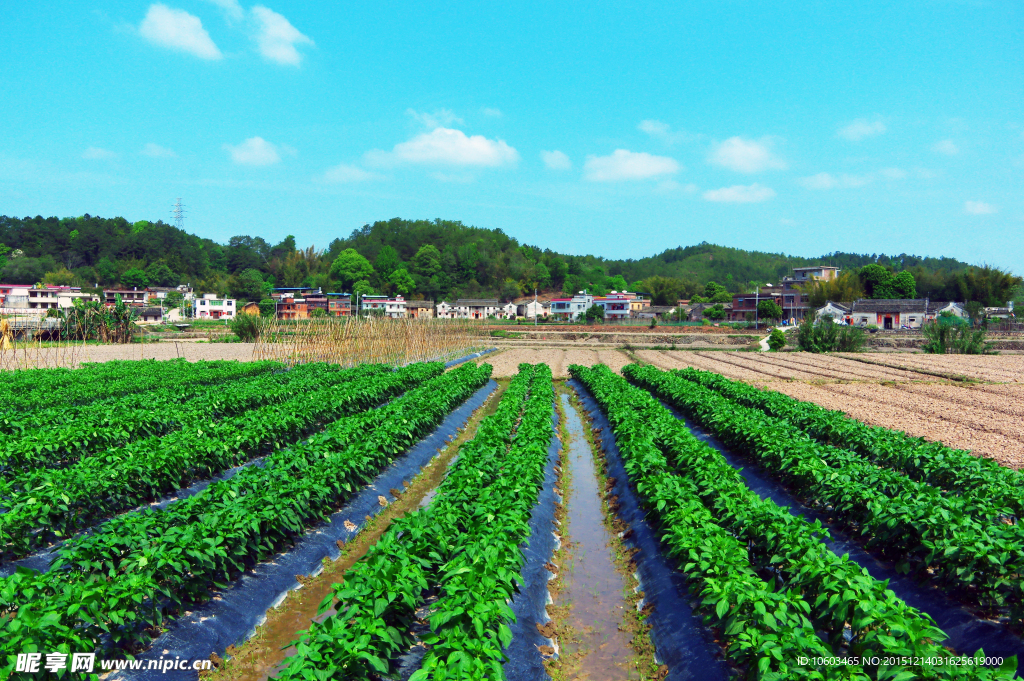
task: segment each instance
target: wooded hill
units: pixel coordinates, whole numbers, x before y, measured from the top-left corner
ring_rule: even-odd
[[[1002,304],[1021,280],[992,268],[975,267],[952,258],[926,258],[910,255],[833,253],[811,258],[743,250],[705,243],[674,248],[640,260],[613,260],[592,256],[570,256],[522,243],[498,229],[473,228],[458,221],[393,219],[364,226],[330,242],[325,249],[299,248],[291,235],[276,245],[254,236],[235,236],[226,245],[187,233],[161,221],[132,223],[122,218],[104,218],[87,215],[75,218],[0,218],[0,282],[29,284],[39,282],[94,286],[167,286],[190,282],[200,291],[226,293],[246,300],[259,300],[272,286],[319,286],[327,290],[386,293],[435,299],[485,296],[509,299],[533,292],[535,286],[543,292],[588,290],[598,294],[626,288],[650,293],[659,305],[704,292],[708,282],[715,281],[731,292],[751,289],[752,285],[778,281],[794,267],[829,264],[842,268],[853,278],[865,265],[878,265],[891,273],[910,272],[916,284],[916,296],[950,300],[978,300],[986,304]]]

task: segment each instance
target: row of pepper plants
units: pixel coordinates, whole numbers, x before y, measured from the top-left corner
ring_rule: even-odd
[[[4,382],[0,389],[0,397],[5,398],[45,390],[50,392],[71,386],[81,386],[99,381],[118,380],[128,377],[141,370],[149,372],[164,371],[175,366],[182,367],[190,363],[183,359],[167,360],[113,360],[105,362],[92,362],[82,363],[78,369],[60,368],[35,368],[14,370],[6,373]],[[239,363],[234,360],[213,360],[193,363],[198,367],[219,368]]]
[[[240,416],[176,431],[163,437],[150,438],[92,455],[64,469],[37,469],[0,482],[6,513],[0,514],[0,546],[5,554],[18,557],[55,539],[63,539],[114,514],[159,499],[198,480],[206,479],[299,439],[331,421],[372,408],[445,370],[442,362],[414,364],[396,371],[372,374],[361,379],[311,389],[289,399],[248,411]],[[324,371],[323,377],[338,376],[336,371]]]
[[[1010,671],[942,665],[856,664],[815,667],[800,663],[800,658],[841,656],[858,661],[875,657],[946,658],[950,653],[937,643],[946,637],[929,616],[907,605],[862,568],[828,550],[819,539],[829,534],[818,522],[810,523],[750,491],[741,477],[716,450],[694,437],[685,426],[646,392],[632,386],[603,366],[590,369],[573,365],[569,372],[586,386],[608,418],[630,480],[660,530],[669,555],[677,559],[700,603],[706,621],[719,631],[732,661],[747,668],[755,678],[857,678],[888,679],[1013,678]],[[827,634],[829,646],[816,636],[816,630]]]
[[[204,363],[188,363],[184,359],[160,361],[135,361],[134,366],[128,361],[106,380],[90,378],[87,374],[68,384],[48,390],[43,382],[36,390],[0,395],[0,421],[32,410],[53,407],[71,408],[85,406],[97,400],[139,393],[157,389],[169,381],[181,380],[199,383],[206,381],[217,382],[223,379],[218,377],[226,370],[227,374],[251,371],[251,368],[242,368],[240,361],[208,361]],[[276,363],[259,364],[266,371],[274,371]]]
[[[215,483],[199,494],[162,509],[128,513],[63,544],[51,569],[45,574],[23,568],[0,582],[0,657],[7,666],[0,669],[0,679],[15,666],[17,653],[38,651],[130,653],[148,644],[155,628],[185,608],[210,599],[214,589],[227,587],[246,570],[286,549],[373,480],[376,475],[488,381],[491,365],[467,365],[433,377],[377,410],[340,419],[305,442],[272,453],[261,466],[248,467],[230,479]]]
[[[299,393],[362,378],[391,370],[383,365],[364,365],[343,371],[336,365],[319,363],[299,365],[290,371],[270,374],[262,373],[250,378],[192,388],[173,384],[150,392],[144,397],[133,397],[134,406],[118,401],[113,404],[93,404],[87,413],[59,428],[42,427],[0,440],[0,478],[12,478],[25,469],[63,467],[91,454],[126,445],[144,438],[159,437],[182,428],[203,426],[215,420],[242,414],[256,407],[280,403]],[[20,487],[34,485],[31,479]]]
[[[700,385],[649,366],[628,365],[622,372],[630,381],[649,390],[682,411],[730,447],[759,461],[769,473],[803,500],[860,538],[868,549],[897,562],[897,570],[936,580],[961,597],[994,615],[1004,610],[1015,627],[1023,623],[1021,576],[1024,572],[1024,526],[989,517],[992,504],[987,500],[978,501],[969,496],[946,496],[937,488],[890,469],[881,468],[856,453],[818,442],[788,421],[736,403]]]
[[[854,451],[880,466],[899,471],[914,479],[955,493],[989,500],[998,506],[1007,508],[1017,517],[1024,516],[1024,475],[987,458],[972,455],[969,451],[950,448],[940,442],[932,442],[882,427],[872,426],[848,417],[843,412],[830,410],[771,390],[761,389],[728,379],[716,373],[687,368],[673,371],[675,375],[706,387],[739,404],[759,409],[768,415],[786,419],[819,441]]]
[[[6,443],[36,429],[59,426],[95,416],[97,410],[112,413],[119,408],[127,412],[146,408],[152,395],[159,394],[172,387],[180,402],[185,402],[217,386],[266,374],[285,371],[285,366],[277,362],[267,361],[252,362],[232,362],[213,368],[204,367],[199,371],[183,366],[171,375],[165,377],[158,388],[98,399],[87,404],[74,405],[48,401],[46,406],[31,409],[25,408],[9,411],[0,416],[0,443]],[[142,379],[146,363],[137,368],[136,380]]]
[[[281,681],[337,679],[374,679],[399,673],[398,658],[417,642],[412,630],[419,610],[429,604],[429,633],[423,637],[425,659],[409,680],[504,679],[502,664],[512,635],[508,624],[515,619],[509,604],[517,589],[524,558],[520,546],[529,537],[529,519],[543,482],[545,464],[554,435],[553,421],[554,395],[549,366],[521,364],[494,413],[482,420],[474,438],[460,447],[456,461],[429,506],[398,519],[320,605],[321,615],[333,607],[336,612],[305,630],[294,643],[297,650],[278,677]]]

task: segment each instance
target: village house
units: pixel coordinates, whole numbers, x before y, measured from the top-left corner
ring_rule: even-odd
[[[818,308],[815,312],[815,318],[819,320],[826,316],[830,316],[834,321],[838,322],[851,323],[850,312],[852,307],[831,301],[827,301],[825,306]]]
[[[363,295],[361,298],[361,311],[369,311],[374,314],[377,311],[385,317],[394,318],[406,318],[406,300],[400,295],[393,298],[383,295]]]
[[[236,311],[236,299],[220,297],[216,294],[208,293],[195,300],[195,307],[196,317],[202,319],[234,319]]]
[[[148,293],[145,289],[141,290],[135,289],[106,289],[103,291],[104,299],[104,305],[109,306],[114,306],[119,295],[124,304],[130,306],[144,306],[148,305]]]
[[[435,306],[433,301],[423,300],[417,301],[407,301],[406,308],[407,313],[410,318],[424,319],[433,318],[434,314]]]
[[[961,303],[941,301],[932,301],[926,299],[859,299],[853,303],[849,316],[850,323],[856,326],[875,326],[882,329],[919,328],[925,323],[933,320],[945,311],[966,319],[966,313]]]
[[[453,306],[454,314],[456,318],[470,319],[485,319],[488,317],[497,317],[500,312],[500,302],[496,299],[458,299]]]
[[[627,319],[632,316],[631,309],[632,298],[628,297],[624,294],[613,292],[606,296],[593,298],[593,305],[601,307],[604,311],[604,319],[613,321]]]
[[[352,309],[351,294],[347,293],[327,293],[328,305],[327,311],[330,316],[341,317],[348,317],[352,315]]]
[[[569,321],[577,321],[594,303],[594,296],[585,293],[581,291],[571,298],[555,298],[551,300],[551,316],[557,319],[561,319]]]
[[[533,319],[537,317],[545,318],[549,315],[550,309],[550,302],[530,299],[516,304],[516,316],[528,319]]]

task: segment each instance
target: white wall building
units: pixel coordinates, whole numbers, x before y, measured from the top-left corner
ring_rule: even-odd
[[[215,294],[205,294],[200,298],[195,300],[196,317],[210,319],[234,319],[236,314],[237,308],[236,299],[224,298],[219,297]]]
[[[580,318],[594,303],[594,296],[581,292],[571,298],[557,298],[551,300],[551,315],[557,318],[574,321]]]

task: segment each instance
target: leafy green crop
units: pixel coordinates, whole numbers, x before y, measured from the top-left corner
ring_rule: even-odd
[[[990,612],[1006,606],[1012,625],[1024,621],[1020,575],[1024,572],[1024,526],[1004,523],[993,514],[991,502],[944,495],[936,488],[893,471],[880,468],[854,453],[816,442],[790,422],[732,402],[700,385],[649,367],[629,365],[622,372],[631,381],[650,389],[700,423],[731,447],[757,459],[784,484],[794,490],[809,506],[818,507],[862,538],[867,547],[896,562],[899,570],[934,578]]]
[[[473,440],[461,446],[458,458],[430,506],[397,520],[360,562],[350,570],[320,607],[322,612],[333,605],[338,613],[302,633],[296,642],[297,654],[289,659],[280,679],[369,679],[395,672],[395,658],[415,642],[410,632],[417,608],[423,605],[429,592],[439,596],[431,610],[427,657],[412,679],[503,679],[503,651],[512,637],[507,623],[514,617],[508,603],[514,594],[523,559],[519,544],[529,536],[529,517],[543,479],[544,462],[554,433],[552,424],[553,396],[550,369],[545,365],[521,365],[495,412],[482,421]]]
[[[817,522],[812,524],[752,492],[719,452],[693,436],[684,425],[645,392],[631,386],[603,367],[585,370],[573,367],[569,369],[589,386],[611,421],[631,479],[653,508],[671,508],[675,499],[687,499],[687,507],[662,521],[669,537],[691,536],[695,533],[724,533],[745,543],[743,561],[761,574],[773,574],[780,587],[802,595],[809,607],[805,612],[815,630],[827,632],[836,654],[867,656],[948,657],[947,651],[936,643],[946,637],[930,617],[910,607],[856,564],[829,551],[817,538],[828,534]],[[890,666],[864,669],[872,678],[891,678],[912,669],[928,678],[1002,678],[1003,671],[977,668],[967,676],[961,667],[918,665],[911,667]],[[730,542],[719,538],[701,570],[723,569],[711,553],[723,552]],[[721,527],[717,530],[690,526],[713,522]],[[690,554],[676,552],[684,563]],[[699,509],[691,501],[695,500],[705,508]]]
[[[371,481],[376,474],[488,380],[490,365],[468,365],[436,376],[378,410],[340,420],[306,442],[271,454],[262,467],[248,467],[228,480],[215,483],[201,493],[162,510],[129,513],[107,522],[96,531],[65,542],[52,569],[44,574],[23,569],[0,583],[0,655],[12,670],[18,653],[28,650],[90,651],[146,645],[151,627],[159,625],[174,610],[209,599],[212,588],[223,588],[254,564],[273,557]],[[415,365],[409,370],[435,372],[435,365]]]
[[[862,455],[878,465],[899,471],[916,480],[978,499],[986,499],[998,506],[1008,506],[1017,517],[1024,516],[1024,475],[988,459],[972,455],[968,451],[952,449],[939,442],[931,442],[889,429],[868,425],[848,417],[843,412],[828,410],[809,402],[804,402],[774,391],[761,389],[728,379],[715,373],[688,368],[672,371],[675,375],[716,391],[728,399],[742,405],[759,409],[768,415],[786,419],[821,442],[849,449]]]
[[[8,510],[0,519],[0,543],[9,554],[22,555],[53,538],[63,538],[117,512],[149,502],[200,479],[207,478],[302,437],[320,425],[346,415],[364,411],[443,371],[442,363],[423,364],[308,391],[276,404],[271,404],[230,419],[181,430],[160,438],[151,438],[91,456],[63,469],[39,469],[0,483]],[[326,371],[319,378],[337,377],[340,372]],[[315,384],[317,371],[308,374]]]

